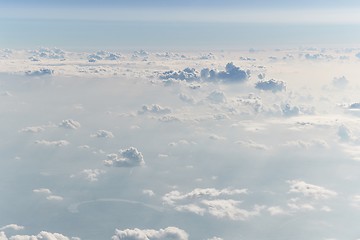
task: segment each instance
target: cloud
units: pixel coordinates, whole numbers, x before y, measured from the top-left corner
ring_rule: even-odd
[[[206,239],[208,240],[223,240],[223,238],[217,237],[213,237],[211,238]]]
[[[300,193],[307,197],[310,197],[316,199],[316,200],[321,199],[326,199],[330,198],[335,197],[338,195],[335,191],[329,190],[323,187],[306,183],[306,182],[298,180],[288,180],[290,181],[286,181],[290,184],[290,188],[289,193]]]
[[[261,210],[265,207],[255,205],[254,209],[252,210],[241,209],[239,206],[241,203],[241,201],[230,199],[227,197],[242,194],[246,194],[248,189],[230,189],[228,188],[219,190],[214,188],[197,188],[192,191],[184,194],[178,191],[172,191],[164,195],[162,199],[168,205],[173,207],[175,211],[184,212],[190,212],[202,216],[206,213],[213,216],[220,218],[226,218],[232,220],[245,220],[249,217],[259,215]]]
[[[115,230],[115,234],[112,238],[112,240],[170,240],[168,239],[175,240],[188,240],[188,234],[183,230],[176,227],[166,227],[168,228],[158,230],[148,229],[146,229],[142,230],[137,228],[133,229],[129,229],[121,230],[117,229]]]
[[[267,145],[257,143],[251,140],[243,141],[242,140],[234,142],[236,143],[246,147],[255,149],[260,150],[270,150],[270,147],[266,146]]]
[[[9,224],[7,225],[6,225],[0,228],[0,231],[5,231],[3,230],[11,229],[17,231],[25,229],[25,228],[26,227],[15,224]]]
[[[60,196],[56,195],[50,195],[46,197],[47,200],[52,201],[62,201],[64,198]]]
[[[177,191],[172,191],[164,195],[162,199],[163,199],[165,203],[169,204],[173,204],[177,201],[182,200],[187,200],[196,198],[211,197],[217,197],[225,195],[226,196],[232,195],[245,194],[247,193],[247,189],[231,189],[227,188],[219,190],[214,188],[196,188],[190,192],[183,194],[181,192]]]
[[[114,136],[112,132],[105,130],[98,130],[96,133],[91,135],[91,137],[104,138],[114,138]]]
[[[314,140],[307,141],[299,140],[287,141],[283,146],[289,147],[293,147],[303,149],[316,148],[329,149],[329,146],[327,142],[321,139],[312,139]]]
[[[338,128],[338,132],[337,133],[340,138],[340,140],[345,141],[350,141],[354,139],[354,137],[350,129],[344,125],[340,125]]]
[[[29,76],[41,76],[52,75],[54,74],[54,70],[45,68],[41,68],[43,69],[33,71],[29,71],[31,70],[25,72],[26,75]]]
[[[164,72],[159,76],[160,79],[165,80],[173,79],[174,80],[183,80],[189,82],[196,81],[200,80],[198,73],[194,68],[190,68],[188,67],[183,70],[181,71],[182,70],[176,71],[178,72],[172,70]]]
[[[155,194],[153,190],[147,189],[145,189],[141,192],[145,195],[146,195],[150,197],[155,196]]]
[[[33,54],[32,59],[36,59],[36,57],[46,59],[57,59],[64,60],[65,56],[65,52],[62,50],[58,48],[41,48],[37,50],[31,50],[30,53]]]
[[[222,103],[226,102],[226,98],[224,92],[218,91],[216,90],[212,92],[208,95],[207,99],[211,101],[213,103],[217,103],[215,104]]]
[[[349,82],[345,76],[340,76],[342,77],[337,77],[333,78],[332,82],[333,86],[337,87],[338,88],[345,88],[348,84]]]
[[[67,237],[59,233],[52,233],[44,231],[42,231],[37,235],[15,235],[10,237],[9,240],[70,240],[70,238]],[[8,240],[8,239],[3,232],[2,236],[0,232],[0,240]],[[71,238],[71,239],[72,240],[79,239],[77,238]]]
[[[275,92],[282,91],[286,90],[286,86],[285,82],[281,81],[273,80],[275,79],[271,79],[267,81],[260,81],[255,84],[255,88],[266,91],[270,91]]]
[[[288,214],[284,209],[279,206],[271,206],[273,207],[268,207],[267,210],[270,214],[270,215],[274,216],[279,215],[286,215]]]
[[[229,199],[217,199],[213,200],[203,200],[201,203],[208,207],[208,213],[219,218],[227,218],[231,220],[245,220],[251,217],[259,215],[261,211],[266,207],[262,206],[258,206],[256,205],[253,210],[249,211],[244,209],[239,208],[238,205],[242,202]]]
[[[88,57],[87,57],[89,62],[96,62],[98,60],[108,60],[115,61],[120,59],[121,57],[121,55],[117,53],[115,53],[104,51],[98,51],[98,52],[88,55]]]
[[[77,129],[81,127],[80,123],[74,120],[70,119],[65,119],[67,120],[62,120],[62,121],[58,126],[63,128],[72,129]]]
[[[156,114],[169,114],[171,113],[171,109],[166,107],[163,107],[159,105],[155,104],[154,104],[150,106],[143,105],[142,110],[138,111],[139,114],[151,113]]]
[[[26,127],[20,130],[19,132],[30,133],[39,133],[45,131],[45,129],[43,127],[39,126],[34,126],[30,127]]]
[[[124,150],[120,150],[120,155],[119,155],[115,153],[110,154],[107,156],[107,160],[104,160],[104,164],[107,166],[120,167],[134,167],[141,166],[145,165],[145,163],[142,153],[137,150],[136,148],[132,147],[129,148]]]
[[[100,175],[105,173],[105,171],[100,169],[85,169],[80,172],[77,174],[69,176],[73,178],[75,177],[79,177],[83,178],[88,181],[93,182],[99,181],[98,180],[98,178]]]
[[[245,71],[234,65],[233,62],[229,62],[231,63],[227,63],[225,67],[225,71],[209,70],[211,69],[206,68],[202,69],[201,72],[201,79],[205,81],[211,81],[209,82],[216,81],[226,83],[236,83],[243,82],[249,78],[249,71]]]
[[[37,188],[39,189],[34,189],[33,192],[35,193],[48,194],[52,194],[51,190],[46,188]]]
[[[200,77],[198,71],[193,68],[188,67],[181,71],[176,71],[178,72],[172,70],[164,72],[158,76],[163,80],[183,80],[189,82],[199,81],[210,82],[234,83],[243,82],[249,78],[250,72],[242,70],[238,67],[234,65],[235,64],[231,62],[226,64],[225,71],[219,71],[215,69],[203,68],[200,73]]]
[[[66,146],[70,144],[68,141],[64,140],[53,141],[43,140],[38,140],[34,142],[37,144],[38,144],[46,146],[52,146],[61,147]]]

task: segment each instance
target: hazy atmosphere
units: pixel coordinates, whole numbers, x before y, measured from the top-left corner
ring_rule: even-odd
[[[288,240],[359,240],[360,236],[356,221],[360,213],[359,173],[360,169],[360,97],[360,22],[358,1],[266,1],[204,0],[164,1],[66,0],[60,1],[26,0],[0,1],[0,170],[0,240]]]

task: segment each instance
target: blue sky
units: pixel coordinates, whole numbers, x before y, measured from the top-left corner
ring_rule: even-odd
[[[279,47],[285,44],[295,46],[313,44],[358,44],[360,40],[356,34],[360,20],[359,13],[360,1],[283,1],[279,0],[273,1],[256,0],[252,1],[241,1],[229,0],[219,1],[211,0],[207,1],[203,0],[167,1],[163,0],[151,1],[140,0],[134,1],[126,0],[122,1],[108,0],[102,1],[86,0],[71,1],[15,0],[13,1],[0,1],[0,29],[5,37],[0,40],[0,47],[25,47],[56,46],[68,48],[110,48],[114,49],[155,48],[164,47],[172,49],[197,48],[201,46],[205,48],[240,48],[274,46]]]
[[[223,7],[240,7],[263,8],[314,8],[326,8],[351,7],[360,5],[359,1],[352,0],[344,1],[339,1],[329,0],[331,1],[321,0],[314,1],[308,0],[298,1],[276,0],[275,1],[259,0],[246,1],[242,0],[224,0],[220,1],[216,0],[174,0],[170,1],[166,0],[157,0],[153,1],[145,0],[105,0],[101,1],[97,0],[75,0],[77,1],[69,0],[58,1],[36,0],[22,0],[6,1],[2,0],[0,3],[11,6],[42,6],[51,7],[55,6],[72,7],[104,7],[108,6],[113,7],[115,6],[120,7],[133,7],[137,8],[148,7],[198,7],[202,8]]]

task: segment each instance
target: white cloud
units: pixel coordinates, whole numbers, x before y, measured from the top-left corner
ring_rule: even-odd
[[[70,240],[69,238],[59,233],[52,233],[44,231],[42,231],[37,235],[15,235],[10,237],[9,240]],[[4,239],[7,240],[6,235]],[[70,238],[73,239],[75,238]],[[1,234],[0,236],[1,237]],[[2,240],[1,238],[0,239]]]
[[[286,86],[285,82],[272,79],[265,81],[260,81],[255,84],[255,88],[266,91],[270,91],[275,92],[282,91],[286,90]]]
[[[72,129],[77,129],[81,127],[80,123],[74,120],[70,119],[65,119],[67,120],[62,120],[62,121],[58,126],[63,128]]]
[[[323,187],[306,183],[306,182],[299,180],[288,180],[290,181],[286,181],[290,184],[290,188],[289,193],[300,193],[304,195],[305,196],[313,198],[318,200],[319,199],[326,199],[330,198],[335,197],[338,195],[335,191],[329,190]]]
[[[244,209],[239,208],[238,205],[242,202],[229,199],[217,199],[213,200],[202,200],[202,204],[206,206],[208,209],[209,214],[210,214],[219,218],[227,218],[231,220],[245,220],[249,218],[250,217],[256,216],[260,214],[261,210],[265,208],[264,206],[255,206],[253,210],[249,211]]]
[[[166,107],[163,107],[159,105],[155,104],[154,104],[150,106],[143,105],[142,110],[138,111],[141,114],[149,113],[160,114],[167,114],[171,113],[171,109]]]
[[[223,240],[223,238],[217,237],[213,237],[211,238],[206,239],[208,240]]]
[[[61,147],[66,146],[70,144],[68,141],[64,140],[53,141],[43,140],[38,140],[34,142],[37,144],[38,144],[46,146],[52,146]]]
[[[69,176],[72,177],[79,177],[83,178],[88,181],[93,182],[97,182],[100,175],[105,173],[105,171],[100,169],[85,169],[80,172],[80,173],[73,175]]]
[[[104,138],[114,138],[114,136],[112,132],[105,130],[98,130],[96,133],[91,135],[91,137]]]
[[[37,188],[39,189],[34,189],[33,192],[36,193],[48,194],[52,194],[51,190],[46,188]]]
[[[249,71],[245,71],[240,69],[239,67],[235,66],[233,62],[229,62],[231,63],[227,63],[225,67],[225,71],[209,70],[211,69],[206,68],[202,69],[201,72],[201,79],[205,81],[217,81],[225,83],[237,83],[246,81],[249,77]]]
[[[141,192],[145,195],[146,195],[150,197],[155,196],[155,194],[153,190],[147,189],[145,189]]]
[[[190,68],[188,67],[181,71],[182,70],[177,71],[177,72],[172,70],[164,72],[159,76],[160,79],[165,80],[184,80],[188,82],[197,81],[200,79],[198,75],[198,73],[194,68]]]
[[[145,165],[145,163],[142,153],[137,150],[136,148],[132,147],[129,148],[124,150],[120,150],[120,155],[119,155],[115,153],[110,154],[107,156],[108,160],[104,160],[104,164],[107,166],[120,167],[134,167],[141,166]]]
[[[206,209],[195,204],[187,204],[185,205],[180,205],[175,207],[175,210],[181,212],[191,212],[195,214],[203,216],[206,211]]]
[[[273,207],[268,207],[267,210],[270,214],[270,215],[274,216],[279,215],[286,215],[288,214],[284,209],[279,206],[271,206]]]
[[[168,228],[158,230],[148,229],[146,229],[142,230],[137,228],[133,229],[129,229],[121,230],[117,229],[115,230],[115,234],[112,238],[112,240],[166,240],[170,239],[175,240],[186,240],[188,239],[188,235],[184,230],[174,227],[166,227]]]
[[[216,90],[212,92],[208,95],[207,99],[211,101],[213,103],[217,103],[215,104],[222,103],[226,102],[226,97],[224,93],[225,92],[218,91]]]
[[[3,230],[10,229],[15,230],[17,231],[25,229],[25,228],[26,227],[15,224],[10,224],[6,225],[0,228],[0,231],[5,231]]]
[[[39,133],[45,131],[45,129],[43,127],[39,126],[34,126],[30,127],[26,127],[20,130],[19,132],[32,133]]]
[[[218,197],[223,195],[227,196],[232,195],[245,194],[247,193],[247,189],[231,189],[227,188],[219,190],[214,188],[196,188],[190,192],[183,194],[181,192],[177,191],[172,191],[168,193],[163,196],[163,200],[168,204],[174,204],[176,201],[190,199],[208,197]]]
[[[47,196],[46,199],[50,201],[62,201],[64,198],[60,196],[56,195],[49,195],[51,196]]]

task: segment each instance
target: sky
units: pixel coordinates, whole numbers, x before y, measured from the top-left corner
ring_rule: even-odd
[[[359,173],[360,167],[360,101],[359,97],[360,59],[359,1],[236,1],[232,0],[152,1],[79,0],[49,1],[0,1],[0,240],[283,240],[360,240],[357,221],[360,209]]]
[[[48,46],[76,49],[101,49],[102,43],[113,49],[129,49],[140,48],[157,49],[161,48],[176,49],[211,48],[216,49],[243,49],[253,47],[279,47],[285,44],[292,47],[302,45],[339,45],[344,43],[356,46],[360,41],[360,37],[356,34],[360,21],[358,14],[359,5],[358,1],[244,1],[141,1],[0,1],[0,15],[2,19],[0,23],[0,29],[4,37],[0,41],[0,45],[4,48],[22,48]]]

